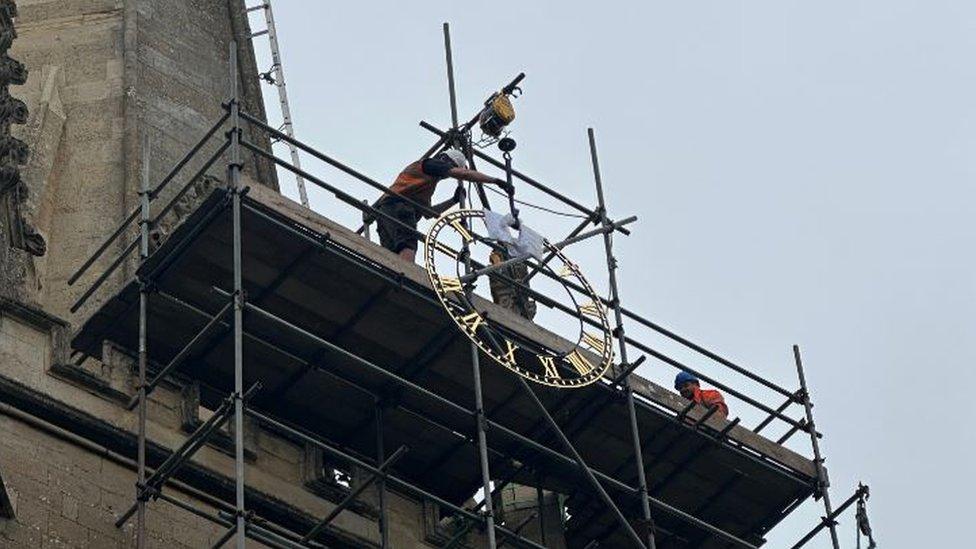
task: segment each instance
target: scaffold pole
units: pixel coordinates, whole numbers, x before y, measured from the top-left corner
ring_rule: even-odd
[[[146,375],[148,354],[148,313],[149,283],[143,279],[139,285],[139,330],[138,353],[138,396],[137,485],[137,549],[146,549],[146,496],[140,492],[146,480],[146,439],[147,405]],[[149,183],[150,141],[148,134],[144,134],[142,142],[142,164],[141,185],[139,194],[140,204],[140,241],[139,264],[144,263],[149,255],[150,195]]]
[[[587,132],[595,185],[598,199],[598,211],[603,229],[603,239],[608,271],[610,291],[610,301],[614,310],[615,327],[614,334],[618,342],[620,360],[622,368],[628,368],[627,346],[624,337],[624,328],[616,273],[617,261],[613,254],[611,231],[614,227],[606,215],[606,204],[593,128],[588,128]],[[649,549],[656,549],[655,535],[648,494],[646,475],[644,468],[642,443],[638,426],[633,392],[626,376],[620,381],[625,393],[628,411],[642,516],[644,521],[642,535]]]
[[[799,380],[802,399],[804,407],[814,455],[814,463],[816,468],[818,489],[821,494],[826,514],[825,520],[827,520],[833,549],[841,549],[835,525],[832,518],[834,514],[829,494],[829,481],[823,464],[824,460],[821,453],[812,411],[813,406],[809,397],[808,387],[805,378],[799,346],[793,344],[793,352]]]
[[[234,309],[233,333],[234,359],[234,421],[235,479],[236,545],[237,549],[245,549],[246,522],[245,517],[244,449],[243,370],[243,321],[244,299],[242,279],[241,185],[240,180],[241,164],[238,74],[237,42],[231,41],[229,62],[230,68],[230,157],[227,169],[228,173],[228,182],[232,193],[233,239],[232,245],[233,263]]]

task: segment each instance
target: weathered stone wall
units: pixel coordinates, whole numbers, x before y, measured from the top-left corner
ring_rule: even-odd
[[[32,169],[46,172],[46,178],[27,181],[37,208],[34,216],[46,222],[38,227],[49,243],[47,257],[34,262],[31,278],[27,283],[33,301],[60,316],[67,312],[67,302],[78,293],[67,289],[65,282],[70,272],[80,264],[83,255],[107,235],[110,225],[119,221],[124,178],[122,170],[123,100],[121,39],[123,27],[122,14],[113,1],[89,2],[19,2],[18,37],[15,50],[28,67],[30,76],[22,91],[32,114],[28,130],[44,125],[38,118],[48,109],[42,105],[45,87],[51,89],[59,106],[48,104],[51,109],[63,115],[55,131],[43,136],[26,135],[30,148],[49,151],[28,164]]]
[[[114,528],[115,519],[132,503],[134,472],[111,458],[102,457],[36,428],[22,421],[0,414],[0,463],[6,488],[11,495],[15,514],[15,519],[0,519],[0,546],[11,549],[64,548],[74,547],[109,548],[133,546],[134,534],[132,523],[121,529]],[[151,546],[188,549],[210,546],[223,532],[218,526],[164,503],[153,504],[147,516],[147,532]],[[199,507],[202,503],[174,490],[171,495]]]
[[[136,265],[132,260],[76,315],[68,308],[137,233],[135,227],[72,288],[65,284],[68,278],[137,204],[141,179],[143,134],[150,138],[150,179],[154,186],[223,113],[220,104],[229,97],[229,50],[232,39],[238,42],[240,89],[244,108],[263,119],[263,104],[242,0],[20,0],[19,35],[12,52],[25,63],[31,75],[26,85],[16,92],[26,101],[32,115],[21,135],[35,153],[24,173],[31,197],[30,216],[50,245],[46,257],[34,259],[8,257],[3,262],[19,269],[18,288],[7,282],[0,292],[9,297],[18,296],[72,322],[85,318],[102,299],[115,291]],[[154,203],[157,212],[218,146],[225,133],[221,130]],[[278,188],[271,164],[245,154],[245,169],[254,181]],[[244,137],[268,149],[270,145],[260,133],[249,131]],[[209,173],[221,177],[226,161],[216,163]]]

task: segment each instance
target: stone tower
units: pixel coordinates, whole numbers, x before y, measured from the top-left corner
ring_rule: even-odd
[[[0,295],[29,304],[70,322],[85,316],[89,307],[70,315],[68,308],[91,275],[69,289],[66,280],[138,203],[143,136],[148,136],[151,150],[150,180],[157,183],[222,113],[220,103],[228,96],[228,52],[231,41],[237,41],[243,100],[248,111],[264,114],[243,0],[168,1],[156,0],[70,0],[59,2],[20,0],[12,54],[25,65],[31,77],[13,93],[26,103],[30,115],[14,133],[27,144],[30,160],[22,170],[24,184],[19,214],[28,229],[47,242],[46,254],[3,251],[4,266],[0,281]],[[261,182],[276,188],[273,170],[264,162],[248,171]],[[172,194],[183,184],[178,179],[166,191]],[[118,288],[117,283],[106,286],[106,295]],[[250,135],[258,144],[262,136]]]
[[[115,274],[86,307],[72,314],[68,308],[136,233],[128,233],[73,287],[65,281],[138,204],[144,138],[151,144],[149,171],[155,185],[222,114],[221,103],[229,94],[229,48],[236,41],[243,107],[263,117],[264,111],[243,0],[0,0],[0,547],[115,547],[131,545],[132,528],[116,529],[112,523],[133,494],[130,459],[91,442],[95,430],[131,443],[131,418],[120,412],[119,401],[131,387],[130,360],[113,369],[109,361],[79,367],[69,364],[66,342],[75,327],[132,272],[135,257]],[[217,535],[163,510],[155,520],[150,542],[155,546],[199,547],[208,545]],[[245,170],[252,181],[278,189],[271,165],[247,157]],[[158,208],[196,172],[206,154],[196,157],[155,203]],[[175,219],[165,218],[155,230],[161,239]],[[249,134],[246,139],[270,149],[263,135]],[[219,162],[209,175],[223,178]],[[201,193],[189,192],[186,201]]]

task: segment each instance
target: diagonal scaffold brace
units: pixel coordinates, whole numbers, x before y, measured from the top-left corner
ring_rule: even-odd
[[[835,528],[837,518],[849,507],[856,502],[863,502],[869,495],[869,487],[861,483],[856,491],[834,511],[821,518],[821,521],[809,532],[795,544],[790,549],[799,549],[816,536],[821,531],[825,528]]]
[[[627,534],[636,547],[646,549],[646,546],[606,491],[582,457],[532,389],[522,377],[518,376],[518,382],[523,392],[533,403],[549,425],[551,429],[556,435],[577,464],[591,486],[605,505],[610,509],[620,526]]]
[[[224,425],[231,415],[236,397],[232,395],[227,397],[213,414],[203,423],[172,453],[158,466],[154,472],[138,489],[137,501],[115,522],[115,526],[120,529],[137,510],[139,501],[146,501],[151,498],[155,498],[167,480],[203,446],[211,434]],[[249,400],[260,388],[260,383],[254,383],[240,399],[244,401]]]

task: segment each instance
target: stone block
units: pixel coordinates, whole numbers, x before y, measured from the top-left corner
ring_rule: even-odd
[[[79,523],[65,518],[61,516],[51,516],[50,519],[47,533],[46,533],[48,541],[52,546],[71,547],[77,543],[77,540],[83,540],[87,539],[87,529]]]

